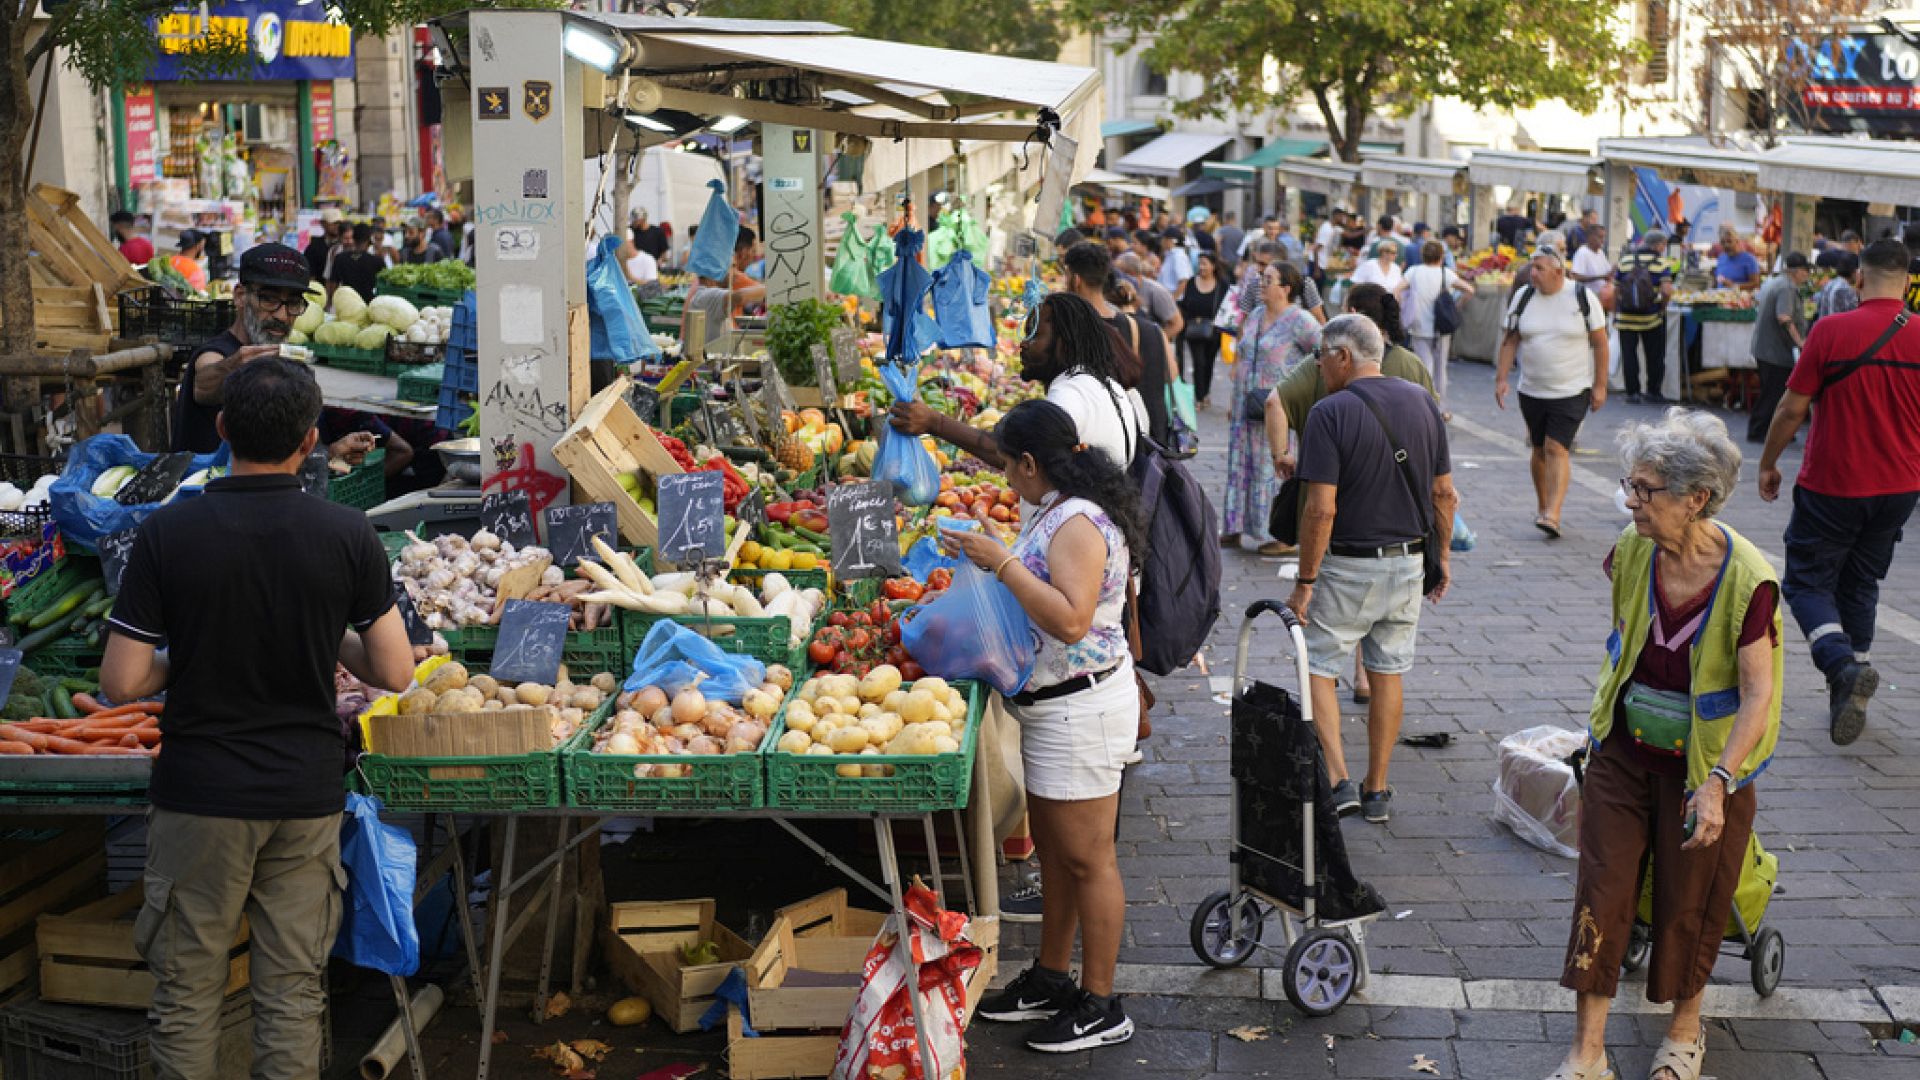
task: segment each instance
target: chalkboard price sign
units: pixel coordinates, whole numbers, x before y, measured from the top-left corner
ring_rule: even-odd
[[[835,578],[845,580],[894,575],[902,572],[892,485],[879,480],[855,483],[842,483],[829,489],[827,495],[827,512],[832,543],[831,562]]]
[[[424,622],[405,585],[396,580],[393,584],[395,603],[401,615],[408,639],[410,644],[418,646],[431,644],[433,637],[432,631]]]
[[[482,498],[479,513],[482,527],[500,537],[503,542],[510,543],[517,549],[537,544],[533,515],[527,493],[518,489],[486,493]]]
[[[719,472],[703,471],[661,476],[658,481],[659,538],[657,553],[662,560],[676,563],[724,555],[726,547],[724,524],[724,478]]]
[[[818,386],[823,402],[830,406],[837,405],[839,401],[839,394],[831,360],[825,346],[818,344],[809,347],[815,369]]]
[[[856,385],[862,371],[857,347],[857,338],[852,328],[843,326],[833,330],[830,337],[837,385],[844,387]]]
[[[612,502],[593,503],[550,507],[544,511],[547,544],[555,565],[572,566],[581,559],[595,556],[592,540],[596,535],[612,546],[618,534],[617,511]]]
[[[0,707],[8,700],[24,654],[20,649],[10,648],[0,648]]]
[[[550,685],[557,680],[572,608],[569,604],[519,600],[510,600],[505,604],[490,672],[500,682],[509,684],[527,682]]]
[[[104,580],[108,593],[117,596],[137,532],[137,528],[107,534],[96,541],[96,550],[101,560]]]
[[[158,503],[168,498],[192,469],[193,454],[185,451],[158,456],[123,486],[115,496],[115,501],[122,505],[137,506]]]
[[[303,463],[298,474],[303,492],[318,498],[328,498],[332,475],[328,455],[324,447],[312,452]]]

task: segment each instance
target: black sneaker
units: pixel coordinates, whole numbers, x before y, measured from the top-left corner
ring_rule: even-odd
[[[1039,923],[1043,918],[1043,895],[1041,878],[1036,874],[1029,877],[1025,885],[1002,897],[1000,904],[1000,916],[1003,921],[1011,923]]]
[[[1642,401],[1643,404],[1655,406],[1665,406],[1675,404],[1674,400],[1666,398],[1663,394],[1657,393],[1648,393],[1643,396]]]
[[[1337,782],[1333,787],[1332,796],[1335,812],[1342,817],[1349,816],[1361,810],[1361,799],[1359,787],[1351,778]]]
[[[1027,1037],[1026,1044],[1032,1050],[1049,1053],[1067,1053],[1123,1043],[1134,1035],[1134,1024],[1126,1015],[1117,996],[1100,999],[1085,990],[1079,990],[1072,1001]]]
[[[1361,812],[1364,819],[1371,823],[1384,823],[1390,820],[1390,801],[1393,793],[1390,788],[1378,791],[1362,792],[1360,799]]]
[[[1004,1022],[1047,1020],[1069,1008],[1081,991],[1070,975],[1041,968],[1036,964],[1017,977],[1004,989],[985,998],[976,1013],[985,1020]]]
[[[1646,400],[1640,393],[1628,393],[1625,399],[1627,404],[1632,405],[1642,405]]]
[[[1830,696],[1830,736],[1833,743],[1842,746],[1850,744],[1858,738],[1865,725],[1867,703],[1877,689],[1880,680],[1877,671],[1868,664],[1850,661],[1829,678]]]

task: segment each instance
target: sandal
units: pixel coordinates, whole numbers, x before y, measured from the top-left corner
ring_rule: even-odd
[[[1559,522],[1540,514],[1534,521],[1536,527],[1552,539],[1557,539],[1562,536]]]
[[[1665,1069],[1673,1080],[1699,1080],[1706,1050],[1706,1034],[1703,1020],[1697,1040],[1691,1044],[1681,1043],[1670,1038],[1663,1039],[1649,1070],[1649,1080],[1660,1080],[1659,1074]]]
[[[1616,1074],[1610,1066],[1609,1055],[1603,1051],[1598,1061],[1579,1069],[1565,1062],[1546,1080],[1616,1080]]]
[[[1277,540],[1272,540],[1260,545],[1256,550],[1258,555],[1270,557],[1284,556],[1297,554],[1298,550],[1297,546],[1284,543]]]
[[[1240,534],[1236,533],[1221,534],[1220,540],[1221,546],[1226,549],[1237,549],[1240,545]]]

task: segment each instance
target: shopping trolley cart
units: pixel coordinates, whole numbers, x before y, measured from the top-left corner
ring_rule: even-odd
[[[1230,830],[1233,843],[1228,889],[1203,899],[1189,927],[1192,947],[1204,962],[1223,969],[1242,965],[1260,949],[1267,915],[1278,911],[1285,948],[1284,989],[1291,1004],[1309,1016],[1325,1016],[1341,1008],[1368,980],[1365,926],[1386,907],[1376,890],[1356,878],[1350,866],[1312,718],[1304,634],[1295,613],[1276,601],[1262,600],[1250,605],[1239,633],[1233,673]],[[1291,638],[1300,695],[1246,676],[1254,620],[1266,612],[1280,616]]]

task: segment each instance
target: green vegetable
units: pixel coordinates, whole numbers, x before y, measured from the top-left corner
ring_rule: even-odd
[[[76,719],[79,715],[78,708],[73,704],[72,695],[56,684],[47,693],[52,717],[63,719]]]
[[[87,604],[83,610],[90,617],[96,618],[106,615],[111,609],[114,602],[114,597],[102,595],[99,599]]]
[[[17,672],[10,695],[5,705],[0,708],[0,720],[13,721],[31,719],[39,713],[47,682],[29,668],[22,665]]]
[[[797,525],[788,526],[794,534],[814,544],[821,545],[831,544],[828,536]]]
[[[812,358],[811,345],[830,345],[832,331],[843,323],[841,309],[834,305],[809,299],[773,307],[770,311],[766,335],[768,352],[790,385],[816,386],[818,382]]]
[[[475,283],[475,272],[458,259],[450,259],[430,264],[406,264],[389,267],[378,274],[376,280],[380,286],[401,289],[427,288],[459,292],[472,288]]]
[[[97,599],[96,590],[104,591],[104,585],[97,580],[87,580],[75,586],[57,600],[52,606],[29,619],[27,625],[30,630],[39,630],[67,618],[79,607],[93,599]]]
[[[36,630],[18,642],[16,647],[24,653],[29,653],[64,636],[67,628],[64,621]]]

